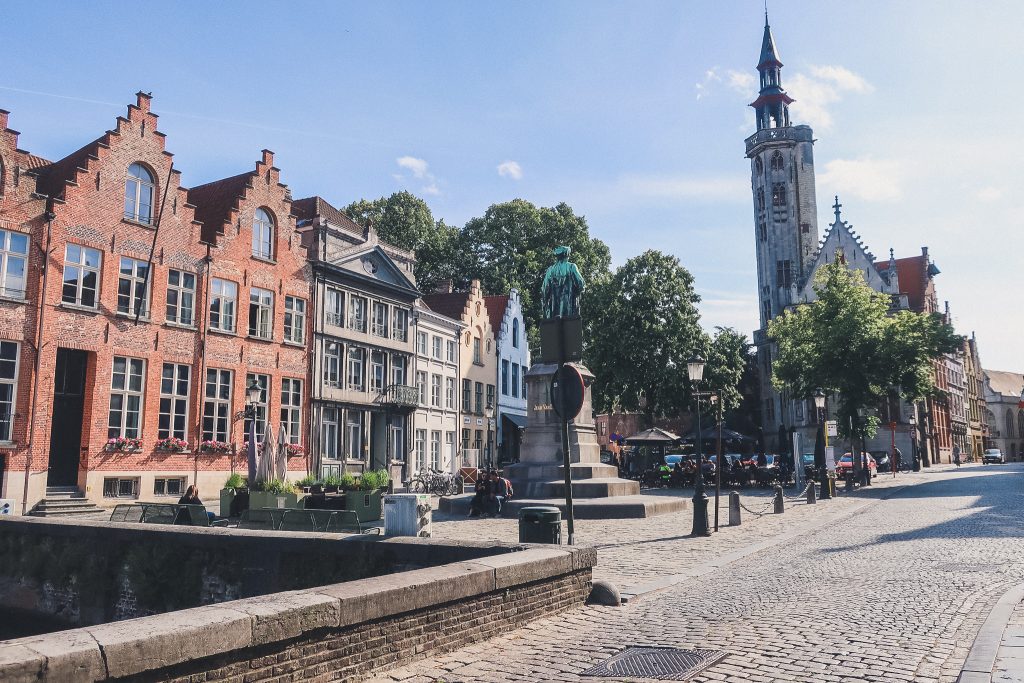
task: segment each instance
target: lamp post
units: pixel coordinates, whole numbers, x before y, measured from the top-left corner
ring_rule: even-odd
[[[863,425],[867,415],[867,410],[863,408],[858,408],[856,426],[853,436],[855,443],[858,436],[860,436],[860,447],[859,452],[855,445],[853,458],[857,460],[859,468],[858,478],[861,486],[870,486],[870,471],[868,467],[867,455],[864,449]]]
[[[488,470],[493,469],[492,450],[491,439],[492,441],[492,431],[494,411],[492,403],[488,403],[484,412],[487,423],[486,457]]]
[[[701,450],[700,401],[699,385],[702,379],[705,365],[704,359],[698,355],[687,362],[689,379],[694,384],[695,392],[696,420],[696,460],[695,489],[692,501],[694,509],[692,535],[697,536],[709,536],[710,532],[707,512],[708,498],[704,491],[703,466]]]
[[[827,466],[828,432],[826,422],[827,416],[825,412],[826,397],[822,389],[818,388],[813,396],[818,418],[818,425],[819,433],[817,438],[823,443],[826,450],[826,454],[824,454],[820,463],[816,462],[815,465],[819,468],[819,478],[821,489],[820,499],[831,499],[831,483]]]
[[[912,411],[908,418],[908,422],[910,426],[912,464],[912,468],[914,472],[920,471],[921,467],[917,446],[917,431],[916,404],[912,407]]]

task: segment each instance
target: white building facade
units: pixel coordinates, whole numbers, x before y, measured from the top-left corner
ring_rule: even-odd
[[[410,473],[414,474],[428,467],[457,474],[460,463],[458,456],[460,420],[459,389],[461,383],[460,362],[461,345],[459,341],[465,326],[461,321],[451,319],[432,310],[420,299],[413,308],[413,324],[415,345],[414,380],[418,395],[418,406],[413,419],[413,444]]]
[[[496,340],[497,366],[497,388],[496,425],[497,460],[502,463],[518,461],[523,432],[526,427],[527,404],[526,373],[530,366],[530,354],[520,296],[515,288],[507,295],[484,297]]]

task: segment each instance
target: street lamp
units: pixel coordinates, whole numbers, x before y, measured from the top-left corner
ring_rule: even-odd
[[[492,436],[491,430],[492,430],[494,411],[493,404],[489,402],[486,406],[484,413],[487,421],[487,439],[486,443],[487,453],[487,464],[488,470],[493,469],[491,440]]]
[[[914,472],[920,471],[921,465],[917,448],[917,430],[916,403],[912,407],[912,411],[908,417],[908,422],[910,426],[911,437],[912,461],[912,467]]]
[[[704,359],[698,355],[688,361],[687,365],[689,378],[694,385],[695,390],[696,418],[696,463],[695,488],[692,500],[694,509],[692,535],[709,536],[710,532],[707,512],[708,498],[704,491],[703,466],[701,450],[700,399],[699,385],[702,380],[705,364]]]
[[[262,391],[254,376],[245,391],[246,395],[246,419],[255,419],[256,407],[259,402]]]
[[[819,432],[817,437],[819,441],[823,442],[827,455],[828,441],[828,436],[827,427],[825,419],[828,416],[825,414],[826,396],[822,389],[818,388],[813,395],[814,403],[817,411]],[[819,477],[821,489],[820,497],[823,499],[831,499],[831,483],[826,465],[828,456],[824,454],[820,463],[816,461],[815,464],[819,468]]]

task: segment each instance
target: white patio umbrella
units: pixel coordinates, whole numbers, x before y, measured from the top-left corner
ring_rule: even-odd
[[[259,461],[259,471],[258,478],[263,481],[269,481],[275,477],[273,463],[275,455],[275,449],[274,442],[271,436],[272,430],[269,423],[265,426],[263,443]]]
[[[284,423],[280,424],[275,464],[276,475],[279,480],[284,481],[287,476],[287,464],[288,436]]]

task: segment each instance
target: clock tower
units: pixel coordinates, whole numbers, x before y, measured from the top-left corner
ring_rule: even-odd
[[[756,114],[756,132],[745,140],[746,155],[750,160],[758,282],[758,297],[760,312],[760,328],[754,335],[761,371],[762,425],[766,435],[775,436],[779,425],[793,425],[797,417],[785,396],[780,396],[770,384],[772,350],[765,333],[769,321],[788,307],[794,304],[810,273],[818,246],[812,129],[805,125],[792,125],[788,106],[794,101],[782,87],[781,73],[782,65],[766,13],[762,43],[758,65],[760,89],[757,99],[751,104]]]

